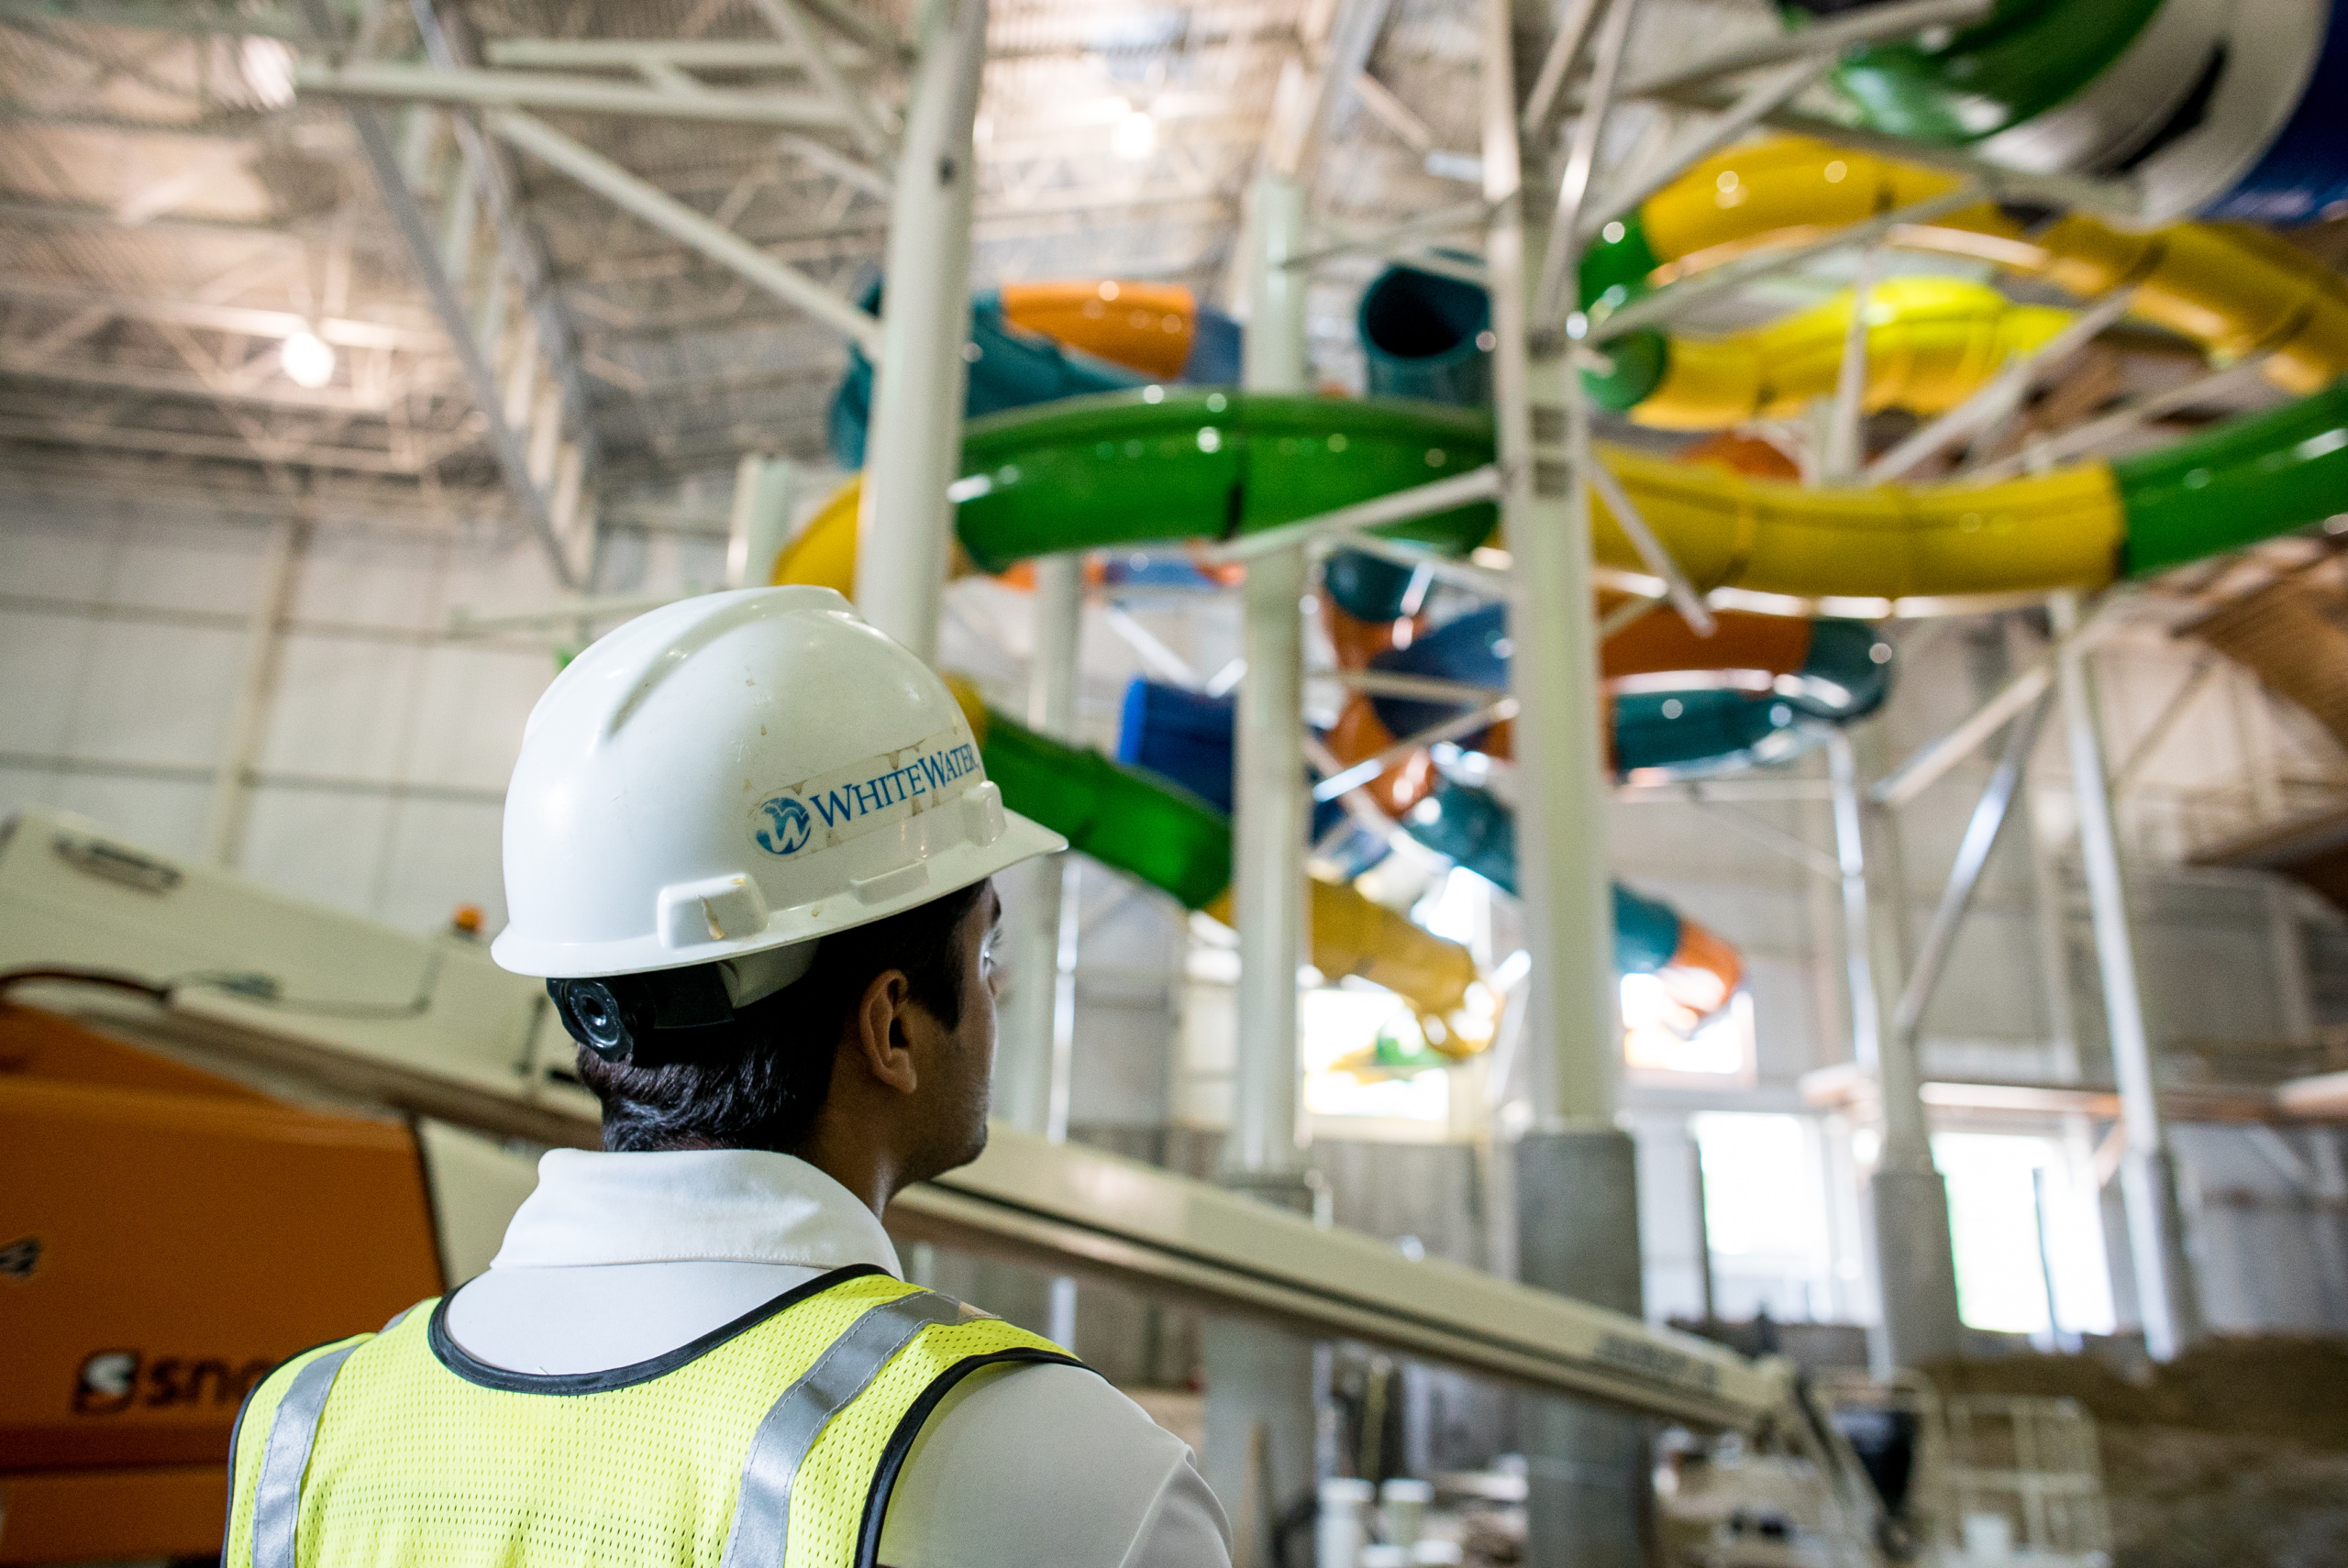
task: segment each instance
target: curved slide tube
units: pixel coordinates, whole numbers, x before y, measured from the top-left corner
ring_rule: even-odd
[[[1676,617],[1656,613],[1634,622],[1601,646],[1601,667],[1614,695],[1613,766],[1639,783],[1715,773],[1785,759],[1808,743],[1807,719],[1843,720],[1859,716],[1879,704],[1888,673],[1876,651],[1886,646],[1857,624],[1721,611],[1715,637],[1700,641]],[[859,482],[853,478],[818,511],[779,558],[774,582],[814,584],[853,594]],[[1332,745],[1347,764],[1376,754],[1399,738],[1452,717],[1456,710],[1384,698],[1355,705]],[[1461,648],[1456,666],[1448,651],[1373,657],[1374,667],[1501,688],[1507,686],[1504,658],[1495,669]],[[1349,613],[1368,608],[1364,621],[1398,618],[1347,596],[1332,576],[1332,598]],[[1438,647],[1449,650],[1470,633],[1461,631]]]
[[[1856,622],[1728,613],[1721,615],[1709,670],[1690,658],[1692,635],[1671,615],[1645,616],[1608,639],[1601,651],[1617,710],[1613,766],[1619,774],[1651,777],[1708,759],[1703,742],[1678,736],[1676,731],[1699,727],[1689,704],[1700,693],[1737,699],[1713,709],[1722,714],[1757,705],[1789,707],[1793,715],[1840,723],[1864,716],[1880,705],[1888,688],[1890,649],[1869,626]],[[1458,618],[1425,636],[1368,660],[1372,671],[1429,677],[1498,690],[1508,689],[1511,659],[1507,606],[1494,604]],[[1378,693],[1368,700],[1385,732],[1404,736],[1428,730],[1469,711],[1453,703]],[[1676,701],[1685,712],[1646,720],[1647,706]],[[1773,734],[1799,721],[1788,716],[1771,724]]]
[[[2228,360],[2264,355],[2263,373],[2277,386],[2300,396],[2321,391],[2348,370],[2348,286],[2313,257],[2266,233],[2233,224],[2188,223],[2132,234],[2077,213],[2029,229],[1986,203],[1897,230],[1899,245],[1990,261],[2011,273],[2052,283],[2082,300],[2132,288],[2131,313]],[[1955,190],[1958,181],[1947,174],[1803,138],[1783,138],[1735,147],[1699,164],[1609,229],[1587,254],[1582,271],[1583,296],[1594,326],[1654,285],[1690,276],[1741,253],[1775,244],[1797,243]],[[1635,373],[1663,338],[1645,332],[1608,343],[1619,377]],[[1636,403],[1635,384],[1603,389],[1608,401]],[[1628,352],[1624,344],[1651,337],[1649,349]]]
[[[1220,384],[1238,380],[1240,329],[1229,317],[1199,305],[1188,287],[1112,281],[1014,283],[974,298],[967,348],[966,416],[974,417],[1090,393],[1135,388],[1155,381]],[[829,414],[829,441],[836,458],[847,469],[862,467],[873,380],[872,363],[851,344],[847,366]],[[877,282],[861,301],[867,310],[879,308],[882,291]]]
[[[1728,587],[1803,602],[1849,600],[1870,605],[2096,587],[2312,524],[2336,513],[2348,491],[2348,385],[2265,413],[2228,422],[2155,453],[1999,482],[1812,490],[1603,447],[1599,452],[1699,590]],[[1236,535],[1269,528],[1491,462],[1490,414],[1428,405],[1150,388],[996,416],[966,431],[958,523],[961,544],[983,570],[1055,550]],[[1494,508],[1482,502],[1375,530],[1456,555],[1481,543],[1493,526]],[[1640,560],[1601,500],[1593,504],[1594,542],[1601,564],[1635,573]]]
[[[2122,178],[2134,184],[2143,217],[2161,222],[2188,214],[2281,223],[2308,222],[2348,193],[2348,5],[2340,0],[1999,0],[1979,22],[1859,50],[1841,61],[1832,78],[1844,122],[1921,143],[1959,146],[2014,169]],[[1879,0],[1780,0],[1789,21],[1883,3]]]
[[[1646,614],[1618,630],[1600,646],[1600,668],[1611,706],[1611,767],[1640,782],[1722,771],[1785,758],[1815,735],[1814,721],[1848,722],[1878,707],[1888,687],[1891,649],[1862,624],[1722,612],[1713,637],[1700,640],[1676,615]],[[1347,549],[1332,555],[1324,572],[1324,610],[1340,668],[1379,675],[1430,678],[1500,693],[1511,686],[1507,610],[1495,604],[1433,627],[1411,609],[1418,581],[1410,569]],[[1400,739],[1466,716],[1471,710],[1456,702],[1368,690],[1352,693],[1327,741],[1338,760],[1349,766],[1389,753]],[[1424,797],[1433,777],[1434,761],[1423,748],[1390,765],[1368,789],[1383,811],[1400,817]],[[1509,724],[1505,721],[1456,745],[1504,757],[1512,754]]]
[[[1713,431],[1755,419],[1791,417],[1811,400],[1834,392],[1855,296],[1848,292],[1767,326],[1714,339],[1642,333],[1610,347],[1614,370],[1585,378],[1595,402],[1642,425],[1672,430]],[[1987,285],[1946,277],[1892,277],[1875,285],[1868,299],[1866,411],[1899,408],[1929,415],[1955,407],[2014,359],[2026,355],[2057,334],[2071,318],[2069,311],[2013,304]],[[1480,287],[1399,265],[1380,276],[1366,294],[1358,320],[1372,393],[1450,400],[1453,388],[1479,389],[1489,380],[1477,339],[1489,319]]]
[[[967,682],[949,680],[978,738],[986,771],[1010,807],[1061,834],[1075,849],[1166,891],[1188,908],[1230,921],[1231,834],[1227,812],[1146,771],[1040,734],[986,706]],[[1354,975],[1396,992],[1411,1006],[1428,1039],[1473,1050],[1483,1043],[1459,1016],[1478,976],[1467,948],[1431,934],[1346,886],[1315,881],[1312,893],[1312,962],[1332,981]],[[1228,795],[1228,736],[1224,790]]]
[[[1120,729],[1118,760],[1132,768],[1167,779],[1201,802],[1227,809],[1233,794],[1235,705],[1231,698],[1214,698],[1138,679],[1129,686]],[[1659,902],[1615,885],[1616,967],[1624,972],[1656,973],[1662,977],[1675,998],[1700,1016],[1712,1012],[1733,994],[1742,977],[1742,962],[1733,946]],[[1439,841],[1423,829],[1439,814],[1422,807],[1403,814],[1401,826],[1414,837],[1512,893],[1515,886],[1512,829],[1505,825],[1506,813],[1490,796],[1437,778],[1430,801],[1445,802],[1472,794],[1503,820],[1499,831],[1479,816],[1473,841],[1456,832]],[[1314,962],[1325,974],[1357,973],[1392,988],[1402,988],[1366,969],[1334,970],[1321,960],[1323,902],[1341,893],[1368,903],[1350,889],[1315,883],[1313,919]],[[1390,911],[1380,911],[1424,942],[1436,941]],[[1465,845],[1472,854],[1453,854],[1453,845]]]
[[[1984,260],[2085,299],[2132,288],[2132,313],[2227,360],[2264,356],[2263,372],[2280,388],[2304,396],[2348,371],[2348,287],[2313,258],[2263,232],[2235,225],[2182,224],[2136,235],[2077,214],[2030,231],[1986,204],[1899,230],[1900,245]],[[1803,238],[1955,190],[1956,181],[1940,172],[1797,138],[1739,146],[1702,162],[1609,229],[1583,263],[1583,294],[1594,326],[1659,282],[1690,275],[1751,248]],[[1783,416],[1833,389],[1852,302],[1849,293],[1757,330],[1709,340],[1645,329],[1606,342],[1613,370],[1584,378],[1600,405],[1661,429],[1718,429],[1752,418]],[[1870,293],[1866,408],[1903,407],[1927,416],[1956,404],[2013,357],[2028,353],[2061,329],[2068,313],[2010,303],[1991,288],[1953,278],[1891,277]],[[1483,292],[1472,283],[1395,267],[1366,293],[1358,321],[1373,392],[1429,397],[1489,387]]]

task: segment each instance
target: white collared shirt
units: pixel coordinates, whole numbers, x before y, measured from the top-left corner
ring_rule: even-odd
[[[554,1149],[541,1158],[538,1187],[518,1210],[489,1270],[451,1295],[446,1324],[454,1341],[476,1359],[515,1372],[554,1375],[604,1371],[656,1358],[723,1327],[804,1282],[841,1266],[869,1264],[903,1277],[893,1247],[879,1221],[850,1192],[812,1165],[781,1154],[738,1150],[615,1154]],[[910,1452],[885,1516],[879,1557],[890,1568],[1228,1568],[1229,1528],[1186,1447],[1102,1378],[1073,1366],[1015,1364],[980,1370],[942,1400]]]

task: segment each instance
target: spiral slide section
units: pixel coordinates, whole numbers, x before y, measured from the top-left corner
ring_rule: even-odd
[[[1235,380],[1239,331],[1228,319],[1196,308],[1188,290],[1108,281],[1009,286],[973,303],[970,414],[1043,404],[1088,392],[1149,388],[1185,374]],[[1167,891],[1190,908],[1228,914],[1230,718],[1222,716],[1220,780],[1203,791],[1221,810],[1147,772],[1047,738],[991,710],[966,690],[961,693],[991,771],[1013,807],[1064,834],[1078,849]],[[1434,936],[1345,885],[1315,881],[1312,923],[1313,964],[1332,979],[1357,975],[1402,995],[1438,1051],[1462,1055],[1479,1043],[1461,1030],[1457,1013],[1477,974],[1466,948]],[[1787,745],[1789,708],[1726,690],[1689,693],[1689,712],[1666,694],[1628,701],[1623,754],[1651,773],[1687,763],[1713,767],[1765,759]],[[1659,977],[1700,1015],[1720,1005],[1741,979],[1741,961],[1729,944],[1667,908],[1623,891],[1618,898],[1619,962]],[[853,590],[860,480],[852,478],[808,522],[779,559],[773,580]],[[833,406],[832,440],[843,462],[860,461],[870,389],[870,366],[855,358]],[[1644,636],[1624,642],[1639,674],[1693,667],[1703,680],[1729,644],[1695,655],[1658,646],[1659,617]],[[1773,621],[1757,636],[1733,640],[1793,668],[1808,639],[1778,632],[1801,624]],[[1366,707],[1345,755],[1390,744]],[[1741,671],[1747,686],[1775,671]]]
[[[1013,284],[974,298],[967,348],[966,417],[975,417],[1093,392],[1129,389],[1161,381],[1224,385],[1239,379],[1240,327],[1230,317],[1201,306],[1187,287],[1104,280]],[[851,344],[847,370],[829,413],[829,436],[835,458],[847,469],[862,467],[873,380],[871,362]],[[877,283],[860,303],[877,312],[883,293]]]
[[[2348,162],[2341,155],[2348,122],[2348,6],[2340,0],[1999,0],[1977,24],[1862,50],[1842,61],[1832,77],[1838,120],[1919,144],[1963,149],[1998,164],[2032,171],[2086,175],[2132,187],[2138,220],[2162,223],[2191,215],[2284,224],[2309,221],[2348,196]],[[1816,15],[1872,7],[1881,0],[1789,0],[1781,9],[1796,27]]]
[[[1866,611],[1954,608],[1963,600],[2097,587],[2310,525],[2336,513],[2348,491],[2348,387],[2336,387],[2277,409],[2226,423],[2155,453],[1995,483],[1811,489],[1603,447],[1599,454],[1697,588],[1764,595],[1789,609],[1841,599]],[[1054,550],[1231,536],[1290,523],[1490,463],[1494,446],[1489,413],[1422,404],[1153,388],[994,416],[966,431],[958,529],[962,544],[983,570]],[[1482,502],[1376,529],[1380,536],[1458,554],[1484,542],[1494,524],[1493,507]],[[1641,571],[1638,556],[1601,499],[1592,498],[1598,560],[1624,574]]]
[[[1819,305],[1758,329],[1709,339],[1644,332],[1609,348],[1614,370],[1585,378],[1595,402],[1644,425],[1682,431],[1717,431],[1755,419],[1793,417],[1813,399],[1834,394],[1855,300],[1848,290]],[[1866,304],[1866,412],[1898,408],[1930,415],[1958,405],[2015,358],[2024,357],[2063,330],[2072,312],[2014,304],[1987,285],[1948,277],[1897,277],[1877,283]],[[1358,319],[1373,392],[1453,401],[1457,389],[1484,387],[1482,334],[1490,311],[1480,286],[1399,265],[1383,273],[1366,293]]]
[[[1229,745],[1226,732],[1222,804],[1215,804],[1163,778],[1036,733],[987,706],[972,688],[950,680],[980,745],[984,767],[1012,808],[1062,834],[1075,849],[1168,892],[1191,910],[1207,911],[1228,922],[1232,854],[1228,811]],[[1395,992],[1413,1010],[1425,1038],[1463,1053],[1485,1044],[1459,1017],[1478,972],[1467,948],[1429,933],[1346,885],[1314,882],[1312,896],[1312,961],[1332,981],[1354,975]]]
[[[1120,730],[1118,761],[1137,774],[1168,780],[1205,808],[1225,813],[1233,801],[1235,702],[1140,679],[1128,689]],[[1644,897],[1617,883],[1614,888],[1615,963],[1621,972],[1657,974],[1676,999],[1700,1017],[1725,1003],[1742,979],[1742,962],[1734,947],[1661,901]],[[1510,813],[1489,794],[1433,776],[1431,796],[1437,809],[1404,812],[1401,824],[1427,845],[1513,893],[1514,851]],[[1349,897],[1370,909],[1379,909],[1346,887],[1316,881],[1312,922],[1315,964],[1327,974],[1355,973],[1408,995],[1415,994],[1377,967],[1333,968],[1323,958],[1323,921]],[[1356,940],[1370,963],[1424,965],[1413,953],[1437,942],[1397,914],[1380,910],[1391,923],[1374,942]],[[1476,829],[1432,834],[1425,826],[1455,802],[1476,814]],[[1360,924],[1357,915],[1336,930],[1341,942]],[[1228,873],[1228,838],[1220,845],[1220,867]],[[1341,814],[1334,804],[1323,808],[1331,819]]]
[[[1600,405],[1657,428],[1711,431],[1755,418],[1782,417],[1833,390],[1853,302],[1850,293],[1758,330],[1710,339],[1645,328],[1614,338],[1604,332],[1608,318],[1662,282],[1691,275],[1744,251],[1800,239],[1954,190],[1952,176],[1814,141],[1787,138],[1737,148],[1706,161],[1607,230],[1583,264],[1583,300],[1613,369],[1584,379]],[[1900,246],[1994,263],[2014,275],[2054,284],[2083,299],[2132,288],[2132,315],[2180,336],[2222,361],[2257,356],[2273,383],[2298,395],[2322,390],[2348,368],[2348,291],[2315,260],[2267,234],[2243,226],[2187,223],[2132,234],[2080,214],[2026,229],[1987,204],[1901,230]],[[2028,354],[2061,330],[2070,313],[2010,303],[1992,288],[1955,278],[1895,277],[1875,285],[1868,302],[1866,409],[1903,408],[1926,416],[1956,405],[2014,358]],[[1478,286],[1408,268],[1393,268],[1366,293],[1358,318],[1374,392],[1448,401],[1481,401],[1490,380],[1479,338],[1489,315]]]

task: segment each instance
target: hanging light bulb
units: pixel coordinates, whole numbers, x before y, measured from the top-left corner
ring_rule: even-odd
[[[288,337],[281,348],[281,366],[287,377],[298,385],[311,389],[323,388],[332,379],[338,361],[337,351],[313,331],[305,328]]]

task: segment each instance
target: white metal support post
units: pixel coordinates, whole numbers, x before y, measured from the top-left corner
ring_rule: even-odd
[[[1080,922],[1078,858],[1067,853],[1029,861],[997,877],[1004,906],[1011,985],[1002,1006],[995,1072],[995,1113],[1018,1129],[1060,1143],[1068,1137],[1075,1024],[1075,970]],[[1032,728],[1060,741],[1075,740],[1083,559],[1075,552],[1037,558],[1033,605],[1035,639],[1024,719]],[[1037,1325],[1055,1343],[1074,1345],[1078,1282],[1067,1275],[1041,1277],[1032,1269],[977,1260],[981,1297],[1014,1320]]]
[[[1500,459],[1507,477],[1501,521],[1517,577],[1512,630],[1521,800],[1518,815],[1521,878],[1532,965],[1527,1007],[1534,1114],[1543,1129],[1612,1122],[1617,1027],[1605,830],[1608,804],[1590,570],[1588,403],[1567,362],[1567,340],[1550,326],[1530,320],[1528,291],[1539,270],[1529,237],[1528,189],[1520,186],[1509,0],[1486,0],[1485,180],[1495,214],[1487,243],[1495,337],[1494,367]]]
[[[2089,900],[2126,1143],[2121,1172],[2132,1266],[2148,1353],[2156,1360],[2170,1361],[2190,1344],[2201,1329],[2198,1298],[2188,1260],[2174,1167],[2157,1100],[2102,747],[2094,683],[2086,646],[2073,635],[2081,623],[2077,594],[2064,591],[2051,601],[2053,627],[2058,641],[2056,669],[2077,801],[2080,853]]]
[[[1637,1315],[1643,1308],[1634,1143],[1613,1122],[1619,1024],[1606,845],[1608,805],[1592,590],[1589,412],[1560,323],[1578,304],[1578,215],[1595,168],[1607,94],[1621,65],[1630,0],[1576,20],[1595,29],[1592,99],[1558,181],[1543,145],[1521,147],[1516,37],[1545,42],[1556,24],[1541,0],[1485,0],[1482,11],[1483,173],[1492,214],[1485,250],[1493,323],[1498,457],[1507,479],[1501,516],[1516,572],[1512,602],[1520,882],[1531,967],[1523,1028],[1534,1123],[1512,1148],[1517,1269],[1523,1282]],[[1591,1568],[1635,1568],[1644,1563],[1652,1491],[1646,1429],[1634,1418],[1554,1399],[1528,1399],[1520,1417],[1529,1468],[1527,1561]],[[1535,314],[1538,294],[1556,294],[1552,315]]]
[[[2028,836],[2032,929],[2046,1019],[2050,1074],[2055,1082],[2075,1085],[2082,1081],[2077,1016],[2072,988],[2068,900],[2056,861],[2057,838],[2041,797],[2043,784],[2023,789],[2021,798]],[[2077,1219],[2097,1267],[2095,1276],[2109,1285],[2110,1253],[2099,1186],[2094,1176],[2095,1133],[2089,1118],[2074,1112],[2061,1119],[2066,1158],[2073,1190],[2079,1195]],[[2008,616],[2005,628],[2009,668],[2030,662],[2041,650],[2019,616]],[[2075,1324],[2082,1316],[2080,1304],[2064,1302],[2065,1318]]]
[[[933,657],[951,537],[951,506],[946,492],[958,469],[967,367],[962,356],[969,324],[970,233],[975,180],[972,132],[985,59],[988,0],[925,0],[919,18],[917,57],[892,209],[882,328],[858,531],[856,599],[867,620],[927,660]]]
[[[1243,595],[1245,677],[1239,688],[1235,734],[1235,906],[1241,943],[1236,1083],[1232,1132],[1222,1161],[1224,1182],[1287,1195],[1300,1184],[1297,977],[1304,950],[1306,797],[1301,729],[1303,640],[1301,607],[1307,569],[1301,547],[1259,556],[1248,564]],[[1274,172],[1259,179],[1255,194],[1256,259],[1243,374],[1248,391],[1294,393],[1307,390],[1303,276],[1284,265],[1302,241],[1307,193],[1298,181]]]
[[[780,554],[789,540],[794,498],[793,469],[788,458],[748,452],[738,462],[730,516],[725,584],[730,588],[764,587],[770,584]]]
[[[1306,562],[1301,544],[1251,558],[1243,591],[1243,679],[1238,692],[1234,833],[1235,911],[1241,948],[1232,1123],[1218,1174],[1223,1184],[1287,1208],[1310,1207],[1299,1136],[1300,1067],[1298,975],[1305,948],[1307,801],[1302,730],[1302,617]],[[1205,1475],[1235,1522],[1235,1562],[1267,1566],[1279,1561],[1275,1525],[1317,1482],[1319,1378],[1313,1345],[1291,1333],[1218,1317],[1206,1322],[1202,1346],[1207,1388]],[[1307,191],[1297,179],[1274,171],[1260,176],[1254,190],[1244,381],[1249,392],[1298,392],[1307,389],[1303,272],[1285,265],[1302,247]]]
[[[1059,1018],[1061,951],[1073,932],[1064,930],[1064,886],[1074,867],[1063,856],[1029,862],[1002,878],[1012,940],[1009,967],[1013,982],[1004,1007],[996,1072],[998,1112],[1018,1128],[1060,1142],[1066,1135],[1068,1088],[1063,1037],[1072,1045],[1072,1034]],[[1081,557],[1070,552],[1037,558],[1033,602],[1035,647],[1030,669],[1025,723],[1047,735],[1065,741],[1074,739],[1078,637],[1081,607]]]
[[[1933,1165],[1913,1036],[1897,1026],[1892,1000],[1904,967],[1898,903],[1905,893],[1881,812],[1865,795],[1858,750],[1842,730],[1829,733],[1829,756],[1837,853],[1842,873],[1845,956],[1855,1060],[1877,1077],[1883,1143],[1868,1184],[1872,1254],[1882,1312],[1879,1329],[1871,1338],[1871,1357],[1877,1375],[1960,1353],[1962,1339],[1944,1181]]]

